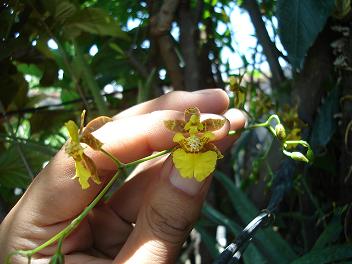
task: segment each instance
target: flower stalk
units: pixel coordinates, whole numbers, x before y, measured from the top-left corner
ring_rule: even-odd
[[[98,203],[106,194],[113,184],[117,184],[119,188],[123,183],[125,179],[121,177],[121,173],[123,169],[137,165],[141,163],[164,155],[171,152],[171,149],[158,152],[146,157],[124,164],[119,161],[112,154],[104,150],[102,152],[110,158],[114,157],[115,158],[111,160],[117,165],[117,171],[108,183],[93,200],[76,218],[72,220],[70,224],[58,233],[48,240],[39,246],[31,250],[17,250],[13,252],[8,255],[6,260],[6,264],[10,264],[12,256],[16,255],[20,255],[28,258],[29,262],[32,256],[40,251],[56,242],[62,241],[81,223],[88,214]]]
[[[286,132],[284,127],[281,122],[279,117],[275,114],[273,114],[264,122],[250,125],[240,131],[230,130],[227,135],[232,136],[237,135],[244,130],[248,130],[257,128],[262,127],[267,128],[272,135],[280,141],[283,154],[297,161],[308,163],[312,163],[314,158],[313,152],[310,146],[306,141],[302,140],[286,140]],[[296,146],[301,145],[307,149],[306,153],[304,154],[298,151],[290,151],[288,150],[290,146]],[[271,124],[274,119],[276,122],[275,128]]]
[[[185,120],[165,120],[165,126],[170,130],[176,132],[174,136],[173,141],[178,144],[173,148],[161,151],[140,159],[128,163],[124,163],[120,161],[112,154],[104,149],[102,143],[90,133],[112,120],[107,117],[101,117],[94,120],[89,123],[83,129],[84,115],[84,111],[81,116],[81,124],[79,129],[72,121],[66,123],[71,138],[66,147],[66,152],[75,160],[76,168],[76,176],[73,178],[78,178],[82,188],[85,189],[89,187],[88,179],[92,179],[96,184],[100,183],[94,163],[89,157],[84,154],[84,149],[79,143],[85,143],[93,149],[102,153],[112,160],[116,166],[116,173],[93,200],[71,223],[58,233],[42,244],[31,250],[18,250],[10,253],[6,259],[6,264],[11,263],[12,256],[17,255],[26,256],[30,264],[32,256],[56,242],[58,243],[57,249],[52,259],[51,263],[59,263],[63,257],[61,250],[61,246],[65,238],[75,229],[106,194],[113,184],[116,184],[118,188],[123,184],[127,176],[126,168],[134,166],[146,161],[157,158],[169,153],[172,153],[175,166],[183,177],[188,178],[194,178],[199,181],[203,180],[215,170],[216,160],[223,157],[215,145],[209,142],[215,139],[215,135],[211,132],[221,128],[224,124],[226,120],[218,119],[207,119],[201,122],[199,110],[196,107],[185,109]],[[244,130],[265,127],[281,142],[283,153],[295,160],[301,161],[309,163],[313,158],[313,153],[308,143],[302,140],[285,140],[286,134],[285,129],[277,115],[271,115],[265,122],[251,125],[243,129],[236,131],[229,131],[227,134],[231,136],[240,134]],[[297,151],[292,152],[288,151],[288,147],[294,145],[300,145],[308,149],[305,155]],[[275,127],[270,124],[273,120],[277,121]]]

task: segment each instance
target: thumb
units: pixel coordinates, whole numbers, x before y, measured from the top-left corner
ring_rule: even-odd
[[[149,184],[148,191],[145,193],[144,202],[139,212],[134,230],[113,263],[153,263],[157,264],[166,263],[174,263],[180,249],[196,221],[197,220],[211,180],[209,176],[207,180],[199,182],[193,179],[186,179],[181,177],[169,158],[165,163],[163,168],[159,177],[155,177],[155,180]]]

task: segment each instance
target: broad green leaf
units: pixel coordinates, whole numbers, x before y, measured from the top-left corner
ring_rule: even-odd
[[[308,264],[317,263],[321,264],[330,263],[337,261],[341,261],[345,260],[350,259],[352,258],[352,249],[351,245],[347,244],[343,245],[341,245],[333,246],[316,250],[313,250],[292,262],[290,263],[293,264]]]
[[[238,236],[242,229],[237,223],[230,219],[229,219],[224,215],[208,204],[205,204],[202,209],[202,213],[216,223],[219,224],[226,226],[234,236]],[[254,244],[250,244],[247,248],[243,255],[244,263],[247,264],[262,263],[266,263],[265,259],[261,253]]]
[[[207,228],[206,228],[199,224],[197,224],[195,228],[201,235],[201,239],[203,243],[204,243],[212,257],[215,258],[219,255],[219,252],[216,246],[217,244],[217,243],[213,236],[207,232]]]
[[[76,13],[76,8],[74,4],[68,1],[66,1],[58,0],[55,6],[54,17],[55,22],[61,25],[62,24],[69,18],[74,15],[75,11]],[[49,2],[51,1],[47,1],[45,2]]]
[[[19,72],[30,75],[35,76],[39,78],[41,78],[43,74],[42,70],[35,64],[17,63],[16,66]]]
[[[7,188],[26,188],[31,181],[32,180],[30,175],[28,172],[23,160],[20,156],[18,146],[14,146],[9,148],[6,152],[0,154],[0,185]],[[26,160],[34,175],[40,170],[42,165],[44,161],[50,158],[41,154],[37,152],[33,149],[30,149],[22,144],[20,147],[22,153]]]
[[[259,230],[256,235],[254,241],[260,244],[259,250],[263,250],[262,254],[270,258],[271,263],[282,263],[282,259],[289,260],[293,260],[296,256],[296,255],[290,246],[279,234],[275,232],[271,229],[267,228],[268,229]],[[217,170],[215,173],[215,179],[219,180],[220,182],[226,190],[228,194],[229,199],[237,213],[244,223],[247,224],[257,216],[259,212],[253,204],[246,196],[227,176]]]
[[[328,95],[325,100],[323,104],[321,105],[320,110],[316,119],[315,120],[312,130],[311,140],[311,144],[314,151],[317,152],[319,147],[324,147],[328,144],[334,133],[336,129],[337,125],[337,121],[334,116],[339,110],[339,88],[335,87]]]
[[[308,50],[313,44],[319,33],[323,29],[328,18],[331,14],[335,5],[335,0],[278,0],[277,7],[277,14],[280,38],[283,45],[288,53],[288,57],[293,67],[297,69],[301,68]]]
[[[343,228],[342,224],[341,223],[341,218],[337,216],[334,216],[331,221],[324,229],[324,230],[315,243],[312,250],[321,249],[329,243],[332,242],[338,238]]]
[[[122,31],[119,25],[115,19],[110,16],[107,12],[101,9],[97,8],[85,8],[75,13],[73,16],[66,20],[64,25],[65,29],[72,32],[72,34],[64,32],[67,36],[72,37],[76,37],[75,34],[79,35],[81,31],[106,36],[111,36],[118,37],[124,39],[129,39],[126,33]]]

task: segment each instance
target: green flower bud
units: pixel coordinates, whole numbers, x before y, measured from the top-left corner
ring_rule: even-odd
[[[286,138],[286,132],[284,126],[281,124],[277,124],[275,127],[275,132],[278,139],[282,141],[283,140]]]
[[[291,152],[289,155],[291,158],[297,161],[301,161],[304,162],[309,163],[309,161],[306,156],[305,157],[302,153],[298,152]]]

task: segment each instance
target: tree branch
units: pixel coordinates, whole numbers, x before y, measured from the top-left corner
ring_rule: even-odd
[[[179,65],[179,60],[176,53],[175,54],[174,45],[172,39],[169,35],[164,35],[159,37],[158,38],[158,43],[161,55],[164,61],[167,72],[169,74],[171,81],[174,90],[184,90],[184,80],[181,69]]]
[[[285,80],[285,75],[284,77],[283,71],[279,63],[280,52],[275,45],[271,40],[269,35],[266,29],[265,24],[262,18],[258,4],[256,0],[244,0],[242,7],[246,9],[250,16],[252,22],[254,26],[256,33],[259,42],[263,48],[263,51],[267,59],[272,75],[272,80],[274,85],[279,83]]]
[[[169,30],[174,17],[174,15],[179,3],[179,0],[165,0],[159,11],[157,15],[151,18],[151,23],[152,25],[151,30],[151,34],[155,36],[159,36],[164,34],[168,32]]]
[[[150,31],[151,35],[155,38],[159,48],[161,56],[164,62],[173,87],[176,90],[184,90],[183,77],[181,69],[179,65],[179,60],[175,51],[174,45],[171,37],[168,32],[175,13],[178,6],[178,1],[172,0],[165,0],[159,11],[156,15],[151,17],[151,26]]]
[[[184,74],[185,86],[186,90],[200,90],[200,72],[199,65],[198,61],[199,59],[197,55],[198,54],[196,42],[196,35],[197,31],[196,22],[193,18],[193,15],[190,8],[190,4],[188,0],[182,0],[180,4],[179,13],[180,39],[180,44],[185,63],[185,69]]]

